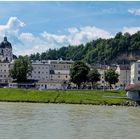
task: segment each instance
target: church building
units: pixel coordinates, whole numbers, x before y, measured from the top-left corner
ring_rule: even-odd
[[[0,44],[0,62],[11,62],[13,60],[12,47],[11,43],[7,41],[7,37],[4,37],[4,39]]]
[[[4,39],[0,44],[0,87],[2,87],[7,86],[10,79],[9,74],[10,64],[13,59],[12,48],[12,47],[11,43],[7,41],[7,37],[4,37]]]

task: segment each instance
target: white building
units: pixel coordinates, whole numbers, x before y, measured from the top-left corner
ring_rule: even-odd
[[[13,60],[12,47],[11,43],[7,41],[7,37],[4,37],[4,39],[0,44],[0,86],[7,86],[10,79],[9,73],[10,67],[10,62]]]
[[[124,88],[128,85],[130,84],[130,66],[126,65],[117,65],[117,67],[116,71],[119,75],[118,79],[119,79],[118,83],[116,84],[118,88],[119,87]]]
[[[140,81],[140,60],[137,61],[131,64],[131,84],[135,83],[139,81]]]
[[[33,68],[32,72],[30,76],[28,76],[28,79],[36,80],[43,81],[48,81],[50,78],[50,65],[48,63],[39,61],[35,61],[37,62],[32,62],[32,66]]]
[[[43,82],[40,81],[36,83],[37,90],[38,89],[42,90],[47,89],[62,89],[62,83],[60,82],[55,81],[51,81]]]
[[[0,63],[0,85],[2,86],[6,86],[8,83],[10,78],[9,75],[9,67],[10,63],[6,63],[2,62],[4,63]]]

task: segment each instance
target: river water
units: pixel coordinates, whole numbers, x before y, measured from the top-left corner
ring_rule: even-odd
[[[72,139],[70,138],[77,139],[83,138],[87,139],[90,138],[94,139],[98,138],[103,139],[117,138],[118,139],[123,138],[127,139],[132,138],[130,139],[140,138],[140,107],[130,107],[108,106],[81,105],[57,104],[48,104],[26,103],[12,103],[0,102],[0,138],[3,139],[7,138],[22,139],[20,138],[27,139],[37,139],[35,138],[42,139],[44,138],[49,139],[56,139],[54,138],[61,139]]]

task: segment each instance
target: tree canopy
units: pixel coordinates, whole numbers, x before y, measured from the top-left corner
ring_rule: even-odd
[[[26,56],[21,56],[16,60],[15,61],[13,65],[11,71],[10,69],[10,74],[12,78],[17,80],[17,82],[26,82],[27,80],[27,73],[28,75],[31,74],[32,70],[32,67],[30,59]]]
[[[75,61],[70,70],[70,72],[71,82],[75,83],[78,87],[79,89],[82,82],[86,82],[87,80],[87,75],[90,69],[89,68],[84,62],[80,61],[76,61],[76,63]]]
[[[93,65],[98,63],[101,64],[111,64],[109,63],[123,64],[130,63],[131,59],[135,59],[135,55],[136,56],[140,58],[140,54],[138,53],[140,50],[140,31],[136,33],[132,35],[131,35],[128,33],[122,34],[121,32],[117,33],[115,37],[114,38],[106,39],[102,39],[100,38],[87,43],[84,45],[82,44],[78,45],[74,45],[64,46],[59,49],[51,49],[47,50],[40,54],[38,53],[30,55],[30,58],[33,60],[38,60],[59,59],[68,60],[73,59],[71,60],[76,61],[81,60],[89,64],[93,64]]]
[[[116,71],[112,69],[108,69],[105,73],[105,81],[109,83],[110,87],[110,90],[112,86],[110,85],[115,84],[119,81],[118,80],[119,74],[115,72]]]
[[[94,70],[90,70],[88,74],[88,81],[92,83],[92,87],[93,89],[93,84],[99,81],[100,81],[100,74],[97,69],[92,69]]]

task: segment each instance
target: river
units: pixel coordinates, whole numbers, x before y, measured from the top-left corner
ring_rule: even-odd
[[[111,139],[115,138],[119,139],[124,138],[122,139],[127,139],[132,138],[130,139],[140,138],[140,107],[131,107],[109,106],[105,106],[83,105],[57,104],[49,104],[27,103],[12,103],[0,102],[0,138],[3,139],[7,138],[8,139],[31,139],[29,138],[36,139],[56,139],[54,138],[61,139],[78,139],[82,138],[89,139],[87,138],[97,139],[95,138],[106,139],[104,138]]]

